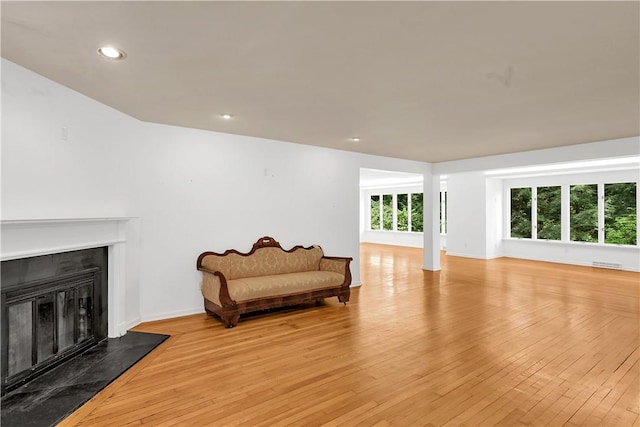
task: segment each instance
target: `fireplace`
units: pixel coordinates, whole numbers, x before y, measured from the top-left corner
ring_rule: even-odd
[[[33,219],[4,219],[0,221],[2,242],[0,256],[2,263],[2,304],[12,305],[10,321],[32,332],[39,322],[44,326],[36,331],[38,336],[11,342],[20,346],[18,355],[12,355],[12,368],[8,366],[9,350],[8,339],[9,309],[3,305],[0,356],[2,363],[2,394],[6,385],[26,380],[30,373],[56,365],[69,351],[81,351],[92,340],[98,340],[102,337],[116,338],[125,334],[128,329],[140,322],[139,308],[138,269],[140,219],[128,217],[98,217],[91,218]],[[86,249],[99,252],[99,257],[106,260],[99,266],[87,262],[86,255],[75,261],[67,258],[72,253],[84,251]],[[33,257],[37,262],[28,268],[11,262]],[[50,349],[38,351],[36,339],[51,344]],[[51,291],[45,291],[40,287],[57,275]],[[18,281],[21,274],[16,264],[28,269],[29,275]],[[82,322],[81,329],[68,332],[72,322],[76,327]],[[23,369],[28,363],[32,364],[27,373]],[[56,274],[52,273],[54,264],[59,266]],[[88,285],[93,279],[94,285],[90,293]],[[71,343],[82,346],[71,350]],[[41,367],[37,364],[39,360],[47,363]],[[87,312],[87,300],[91,303]],[[95,253],[87,258],[97,257]],[[95,290],[97,280],[99,290]]]
[[[1,352],[2,394],[34,378],[88,348],[107,336],[108,300],[108,247],[88,249],[3,261],[1,272],[2,285],[1,294],[2,315]]]

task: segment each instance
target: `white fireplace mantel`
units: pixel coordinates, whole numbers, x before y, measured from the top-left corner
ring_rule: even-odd
[[[104,246],[108,246],[108,337],[117,337],[125,334],[127,327],[125,316],[126,264],[126,225],[133,217],[109,217],[102,218],[27,219],[5,220],[0,221],[1,238],[0,257],[2,261]]]

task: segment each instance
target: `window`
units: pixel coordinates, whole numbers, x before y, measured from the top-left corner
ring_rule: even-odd
[[[510,188],[508,194],[511,203],[510,214],[510,236],[514,238],[529,238],[533,239],[607,244],[638,245],[637,232],[637,182],[602,183],[604,182],[588,184],[569,184],[550,186]]]
[[[598,242],[598,193],[597,184],[589,184],[585,185],[570,185],[570,241],[593,242]]]
[[[380,195],[373,195],[370,197],[371,203],[371,214],[370,218],[371,220],[371,230],[380,230]]]
[[[604,207],[605,243],[637,245],[637,217],[636,182],[628,182],[626,183],[613,183],[604,185]]]
[[[408,201],[408,194],[398,194],[397,197],[396,211],[397,213],[397,231],[408,231],[409,220]]]
[[[378,194],[369,196],[370,206],[370,211],[369,224],[370,230],[377,230],[420,233],[424,231],[424,205],[423,207],[424,197],[423,193],[394,193],[390,194]],[[445,234],[447,226],[447,197],[446,192],[440,192],[440,232]]]
[[[531,238],[532,234],[532,199],[531,188],[511,188],[511,237],[518,238]]]
[[[376,230],[394,231],[405,232],[423,232],[423,193],[393,193],[391,194],[378,194],[369,196],[370,204],[370,230]]]
[[[411,231],[418,232],[423,232],[423,193],[411,193]]]
[[[388,194],[382,196],[383,204],[383,230],[393,230],[393,195]]]
[[[551,186],[549,187],[537,187],[536,191],[537,211],[537,238],[549,240],[561,240],[561,186]]]

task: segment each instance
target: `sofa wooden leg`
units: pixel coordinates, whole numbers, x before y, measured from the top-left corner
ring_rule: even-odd
[[[226,316],[222,318],[224,324],[226,328],[232,328],[237,325],[240,315],[233,315],[229,316]]]

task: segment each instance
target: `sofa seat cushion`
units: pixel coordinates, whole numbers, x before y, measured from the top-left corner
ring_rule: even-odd
[[[299,293],[339,286],[344,282],[344,275],[328,271],[308,271],[302,272],[254,277],[249,277],[227,281],[230,298],[237,302],[241,302],[255,299]]]

